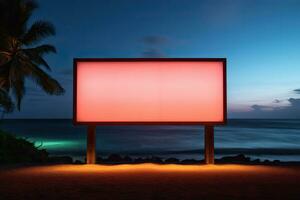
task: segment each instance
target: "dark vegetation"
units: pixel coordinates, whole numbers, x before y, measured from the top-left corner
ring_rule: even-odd
[[[48,154],[46,150],[35,147],[34,143],[30,142],[27,140],[23,138],[19,138],[9,133],[0,130],[0,164],[7,163],[7,164],[12,163],[43,163],[47,162],[48,158]]]
[[[26,138],[18,137],[10,133],[0,130],[0,165],[15,164],[73,164],[73,158],[69,156],[49,156],[48,152],[40,146],[35,146],[34,142],[29,142]]]

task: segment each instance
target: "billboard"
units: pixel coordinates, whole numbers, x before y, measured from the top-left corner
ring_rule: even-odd
[[[226,123],[226,59],[220,58],[206,58],[174,59],[165,58],[105,59],[79,58],[74,60],[74,91],[73,120],[75,124],[172,124],[222,124]]]

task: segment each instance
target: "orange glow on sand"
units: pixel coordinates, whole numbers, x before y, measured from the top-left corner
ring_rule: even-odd
[[[231,172],[231,173],[238,172],[252,172],[259,173],[263,172],[264,173],[271,172],[273,168],[271,167],[262,166],[236,165],[232,164],[224,165],[186,165],[166,164],[162,164],[164,165],[158,164],[147,163],[143,164],[132,164],[110,165],[56,165],[52,166],[32,167],[23,169],[28,172],[28,170],[33,173],[67,173],[65,174],[72,173],[93,173],[91,174],[100,173],[156,173],[163,172],[161,173],[167,172],[178,173],[182,172],[186,173],[190,172],[195,173],[220,172],[222,173]]]
[[[40,199],[95,199],[100,198],[104,200],[121,199],[210,199],[246,199],[270,199],[270,197],[279,197],[277,199],[287,199],[287,194],[292,197],[299,197],[299,183],[300,177],[299,166],[293,167],[234,165],[230,164],[222,165],[176,165],[172,164],[168,165],[154,164],[146,163],[148,164],[106,165],[62,165],[42,166],[24,167],[0,170],[0,182],[3,183],[0,188],[1,199]]]
[[[185,61],[177,62],[173,61],[167,62],[145,62],[141,61],[135,62],[90,62],[78,61],[77,66],[77,101],[76,110],[77,122],[224,122],[224,103],[223,92],[224,88],[223,81],[223,63],[218,61],[213,62],[195,61],[191,62]]]

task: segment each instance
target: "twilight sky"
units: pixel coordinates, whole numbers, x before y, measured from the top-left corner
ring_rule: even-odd
[[[27,93],[22,104],[22,111],[7,115],[11,118],[72,118],[72,65],[74,57],[218,57],[227,57],[228,97],[228,113],[230,118],[300,118],[300,0],[209,0],[205,1],[197,0],[163,0],[114,0],[110,1],[90,0],[38,0],[40,7],[34,14],[32,21],[39,19],[51,21],[55,25],[57,34],[45,41],[55,45],[58,53],[46,57],[53,70],[51,74],[58,79],[67,91],[64,96],[48,96],[42,93],[35,85],[28,83]]]

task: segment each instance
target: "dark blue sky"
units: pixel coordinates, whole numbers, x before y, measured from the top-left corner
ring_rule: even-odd
[[[67,91],[64,96],[50,97],[43,94],[33,84],[28,84],[27,94],[23,102],[21,112],[15,112],[7,117],[36,118],[72,118],[72,63],[74,57],[197,57],[226,57],[228,61],[228,105],[229,117],[240,117],[289,118],[300,117],[300,92],[295,89],[300,89],[300,1],[296,0],[218,0],[198,1],[166,0],[130,0],[126,1],[122,0],[103,1],[97,0],[39,0],[40,7],[34,14],[32,21],[39,19],[51,21],[56,27],[57,35],[45,41],[53,44],[57,47],[58,53],[47,57],[49,62],[53,69],[52,75],[60,81]]]

